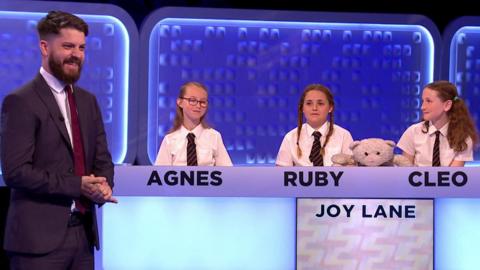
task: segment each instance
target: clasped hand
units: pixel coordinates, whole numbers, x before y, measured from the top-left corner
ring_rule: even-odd
[[[114,203],[118,203],[118,200],[112,196],[112,190],[107,182],[105,177],[96,176],[92,174],[89,176],[82,176],[81,181],[81,190],[82,194],[94,202],[99,204],[109,202]]]

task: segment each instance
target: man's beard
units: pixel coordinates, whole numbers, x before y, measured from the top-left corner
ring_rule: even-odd
[[[50,56],[48,60],[49,67],[51,71],[53,76],[54,76],[59,80],[64,82],[68,84],[73,84],[79,80],[81,74],[82,66],[81,60],[77,57],[73,56],[67,59],[63,60],[63,62],[57,61],[55,60],[53,56]],[[70,63],[76,63],[78,66],[78,72],[72,73],[73,74],[68,74],[64,72],[63,65]]]

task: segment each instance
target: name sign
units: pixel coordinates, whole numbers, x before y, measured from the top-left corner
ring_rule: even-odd
[[[472,167],[455,168],[439,167],[435,168],[423,167],[317,167],[207,167],[137,166],[116,166],[115,171],[115,179],[114,196],[171,196],[230,197],[319,197],[342,198],[411,198],[464,197],[473,198],[480,197],[480,169]],[[402,211],[402,215],[409,217],[409,208],[405,207],[401,209],[389,209],[371,210],[365,209],[365,216],[371,215]]]

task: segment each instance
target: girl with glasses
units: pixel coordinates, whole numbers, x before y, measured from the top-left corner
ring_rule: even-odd
[[[280,147],[276,162],[276,166],[332,166],[331,156],[339,153],[352,154],[349,146],[353,141],[352,137],[349,131],[339,126],[334,124],[333,114],[334,108],[334,101],[333,96],[327,87],[320,84],[311,84],[306,87],[300,99],[298,107],[298,126],[286,134]],[[302,123],[305,117],[307,123]]]
[[[223,143],[222,137],[220,133],[212,128],[206,123],[205,118],[208,107],[208,95],[206,87],[200,83],[196,82],[188,82],[181,86],[179,95],[176,101],[176,113],[172,129],[169,132],[164,138],[161,145],[154,165],[200,166],[232,166],[231,160]]]

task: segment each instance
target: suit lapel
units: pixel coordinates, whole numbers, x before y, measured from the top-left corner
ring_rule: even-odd
[[[76,104],[77,108],[78,117],[80,125],[80,128],[85,156],[85,157],[89,156],[89,151],[90,147],[89,146],[91,142],[87,139],[89,138],[87,132],[94,129],[90,128],[89,127],[89,126],[92,122],[90,115],[91,112],[88,109],[88,105],[83,95],[79,92],[78,88],[74,86],[74,91],[73,91]]]
[[[35,79],[35,84],[34,91],[36,91],[41,100],[45,105],[53,121],[61,134],[63,138],[70,147],[70,150],[72,150],[72,144],[70,141],[63,116],[60,111],[59,107],[53,95],[52,91],[42,76],[39,73]]]

